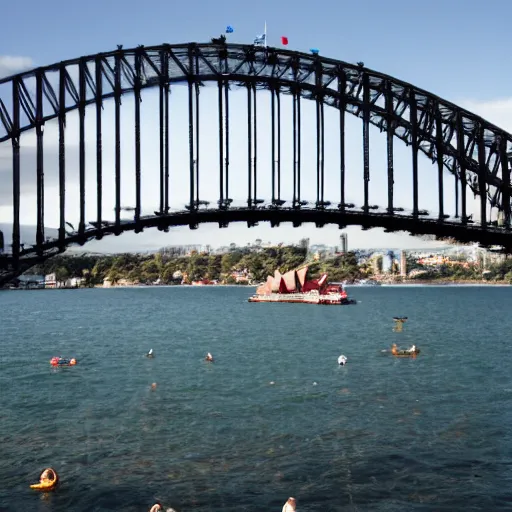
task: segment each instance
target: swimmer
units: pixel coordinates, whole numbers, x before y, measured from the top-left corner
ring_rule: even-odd
[[[342,366],[346,364],[347,362],[347,357],[343,355],[340,355],[338,359],[338,364]]]
[[[291,497],[290,497],[284,505],[282,509],[282,512],[295,512],[296,510],[296,502],[295,498]]]
[[[45,470],[44,470],[41,475],[40,478],[40,483],[42,483],[45,481],[49,480],[53,480],[55,479],[55,475],[54,471],[50,468],[49,468]]]
[[[149,349],[151,350],[146,354],[146,357],[151,358],[155,357],[154,356],[153,353],[153,349]]]
[[[163,510],[162,507],[162,505],[158,502],[154,504],[149,511],[150,512],[158,512]]]
[[[214,360],[212,354],[208,352],[206,356],[205,360],[209,362],[213,362]]]
[[[156,383],[152,383],[151,386],[151,390],[156,390],[157,386],[157,385]]]

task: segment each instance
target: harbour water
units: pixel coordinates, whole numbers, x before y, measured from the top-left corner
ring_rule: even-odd
[[[360,303],[354,306],[323,306],[288,304],[253,304],[246,302],[253,289],[237,287],[157,287],[132,289],[55,290],[0,293],[0,511],[147,511],[156,498],[179,511],[279,511],[289,495],[296,497],[299,511],[403,511],[508,510],[512,509],[512,362],[512,289],[487,287],[363,287],[347,289]],[[48,465],[57,469],[62,481],[56,493],[40,494],[28,488]],[[395,359],[384,351],[394,342],[404,347],[415,343],[422,350],[418,359]],[[53,355],[78,358],[76,367],[52,369],[48,362]],[[392,316],[408,316],[402,333],[393,332]],[[346,367],[336,365],[340,353],[349,357]],[[203,360],[208,350],[216,359],[212,365]],[[152,347],[155,359],[143,356]]]

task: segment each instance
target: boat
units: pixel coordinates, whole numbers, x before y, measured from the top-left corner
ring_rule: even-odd
[[[361,279],[355,282],[354,281],[354,286],[381,286],[381,283],[375,280],[369,279]]]
[[[356,304],[355,300],[349,298],[341,283],[329,283],[327,280],[327,274],[324,274],[318,279],[307,280],[308,266],[303,267],[289,271],[283,274],[276,270],[273,276],[268,276],[267,281],[258,287],[255,294],[248,299],[249,302],[274,302],[297,303],[331,305],[341,305]]]
[[[73,366],[77,364],[77,362],[75,358],[68,359],[56,356],[50,360],[50,362],[51,366],[55,367],[66,366]]]
[[[40,483],[30,485],[30,489],[31,488],[35,490],[46,491],[50,491],[54,490],[58,483],[58,476],[56,472],[51,468],[46,468],[42,473],[40,477]]]
[[[392,355],[396,357],[410,357],[414,358],[420,353],[420,349],[419,349],[414,346],[414,350],[403,349],[401,350],[397,348],[396,344],[393,344],[391,351]]]

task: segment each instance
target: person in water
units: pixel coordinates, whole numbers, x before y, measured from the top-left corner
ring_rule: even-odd
[[[214,360],[212,354],[208,352],[206,356],[205,360],[209,362],[213,362]]]
[[[158,502],[156,502],[151,508],[149,511],[150,512],[158,512],[163,510],[162,505]]]
[[[43,471],[40,477],[40,483],[44,483],[48,481],[53,481],[56,479],[56,475],[54,471],[50,468],[48,468]]]
[[[295,498],[291,497],[290,496],[282,508],[282,512],[295,512],[296,510],[296,502]]]
[[[146,354],[146,357],[151,358],[155,357],[154,356],[153,353],[153,349],[149,349],[151,350]]]

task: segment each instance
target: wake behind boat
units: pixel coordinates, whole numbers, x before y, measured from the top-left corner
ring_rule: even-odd
[[[332,305],[341,305],[356,304],[355,300],[349,298],[346,292],[341,284],[328,283],[327,278],[327,274],[323,274],[319,279],[307,280],[308,265],[282,274],[277,269],[273,276],[268,276],[267,281],[258,287],[255,294],[248,299],[249,302],[277,302],[298,303]]]

